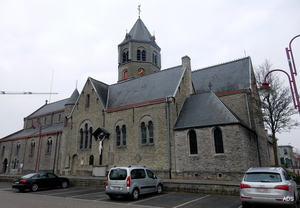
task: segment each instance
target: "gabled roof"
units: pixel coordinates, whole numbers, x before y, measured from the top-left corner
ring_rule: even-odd
[[[213,92],[209,91],[204,93],[196,94],[192,95],[186,99],[184,105],[176,122],[174,129],[176,130],[180,129],[202,127],[214,125],[234,124],[241,123],[225,105],[221,101]]]
[[[99,99],[102,105],[102,106],[104,110],[107,102],[108,91],[109,85],[102,82],[94,79],[90,77],[87,79],[89,79],[93,87],[96,92]]]
[[[251,87],[251,69],[252,67],[250,57],[239,59],[234,61],[213,66],[194,71],[192,73],[192,81],[196,92],[199,93],[211,90],[213,92],[216,94],[221,93],[243,90]]]
[[[171,95],[174,96],[177,89],[180,83],[186,69],[181,66],[178,66],[173,68],[167,69],[154,73],[137,78],[124,82],[119,83],[109,86],[109,91],[107,103],[107,110],[112,110],[121,108],[125,108],[128,106],[137,105],[158,100],[162,100]]]
[[[58,111],[62,110],[62,112],[65,108],[65,104],[67,103],[68,99],[64,99],[59,101],[58,101],[48,104],[46,104],[44,105],[33,113],[31,114],[27,117],[25,118],[28,118],[44,115],[49,113]]]

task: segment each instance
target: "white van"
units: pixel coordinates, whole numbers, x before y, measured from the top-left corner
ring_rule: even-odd
[[[145,167],[139,166],[129,166],[125,167],[117,167],[111,168],[108,174],[106,181],[106,193],[112,200],[118,196],[129,196],[135,200],[139,198],[139,195],[144,194],[155,192],[162,193],[163,189],[163,181],[152,172],[152,171]]]

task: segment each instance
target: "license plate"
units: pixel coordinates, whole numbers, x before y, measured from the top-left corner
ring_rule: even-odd
[[[123,188],[119,187],[114,187],[114,190],[121,190]]]
[[[15,182],[15,184],[19,184],[19,182]]]
[[[271,191],[268,189],[263,188],[259,188],[255,190],[258,192],[263,193],[268,193]]]

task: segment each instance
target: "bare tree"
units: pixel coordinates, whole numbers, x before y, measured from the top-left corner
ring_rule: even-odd
[[[294,128],[298,127],[300,123],[298,121],[291,118],[292,115],[297,114],[297,110],[291,105],[293,101],[292,100],[290,89],[289,87],[284,86],[283,81],[280,81],[279,77],[277,72],[273,72],[268,75],[267,80],[271,88],[268,92],[262,91],[260,92],[261,100],[261,105],[263,116],[264,122],[267,128],[271,133],[273,144],[274,155],[275,165],[278,166],[278,159],[277,144],[276,133],[279,133],[289,131]],[[265,60],[264,62],[255,69],[256,77],[260,85],[263,81],[265,76],[271,69],[272,65],[269,60]]]

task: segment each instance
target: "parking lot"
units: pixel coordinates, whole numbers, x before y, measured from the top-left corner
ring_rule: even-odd
[[[32,192],[28,191],[24,192],[20,192],[16,189],[12,189],[10,183],[0,182],[0,208],[19,208],[29,207],[33,208],[37,207],[52,208],[54,207],[59,208],[75,208],[79,207],[92,208],[99,208],[103,207],[107,208],[118,207],[136,207],[145,208],[149,207],[156,208],[192,208],[196,207],[203,208],[215,208],[219,207],[226,208],[241,208],[240,200],[238,196],[231,196],[209,195],[200,194],[178,193],[164,193],[160,195],[156,194],[152,194],[141,196],[138,200],[134,201],[127,198],[119,198],[115,200],[111,200],[104,192],[104,189],[81,188],[77,187],[72,187],[64,189],[56,188],[58,189],[43,189],[36,192]],[[254,206],[253,206],[253,208],[259,208]]]

